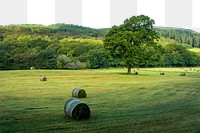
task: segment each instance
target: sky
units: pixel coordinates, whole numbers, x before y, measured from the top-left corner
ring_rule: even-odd
[[[181,27],[186,28],[195,29],[200,31],[200,0],[0,0],[0,25],[17,24],[39,24],[48,25],[58,23],[66,23],[80,25],[93,28],[101,28],[110,27],[116,25],[122,24],[125,19],[130,17],[134,15],[139,15],[144,14],[155,20],[156,26],[175,27]]]

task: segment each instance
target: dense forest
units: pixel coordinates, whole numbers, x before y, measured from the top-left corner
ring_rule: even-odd
[[[50,26],[36,25],[18,25],[0,26],[0,70],[25,69],[29,69],[33,66],[37,69],[78,69],[95,68],[118,67],[124,67],[124,63],[119,59],[113,59],[109,54],[104,48],[103,40],[105,36],[109,29],[94,29],[75,25],[61,24],[55,24]],[[177,67],[188,66],[188,67],[200,65],[200,54],[192,52],[187,49],[187,47],[200,47],[200,34],[196,32],[190,30],[167,28],[158,28],[157,26],[156,30],[160,36],[160,38],[158,42],[159,46],[157,50],[153,51],[149,50],[148,53],[153,52],[157,54],[153,56],[146,56],[146,59],[138,61],[136,67]]]
[[[48,26],[40,25],[31,25],[26,24],[22,25],[16,25],[0,26],[0,37],[2,41],[3,37],[11,35],[11,36],[16,37],[23,35],[41,35],[39,36],[45,35],[53,37],[53,36],[59,39],[62,39],[67,37],[82,38],[89,37],[93,37],[97,38],[98,37],[102,37],[106,34],[107,30],[101,29],[93,29],[91,28],[74,25],[68,24],[56,24]]]
[[[160,27],[156,27],[155,29],[158,33],[161,36],[167,38],[174,39],[176,41],[180,44],[184,44],[188,45],[192,47],[196,47],[200,48],[200,33],[196,32],[193,31],[188,29],[174,28],[168,28]]]

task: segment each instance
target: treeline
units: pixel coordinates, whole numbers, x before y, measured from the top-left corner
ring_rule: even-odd
[[[1,41],[5,38],[3,37],[9,36],[18,37],[22,35],[43,35],[47,35],[53,37],[57,37],[55,38],[62,39],[67,37],[71,37],[80,38],[78,37],[85,38],[92,37],[99,38],[97,37],[101,38],[106,34],[107,30],[99,29],[94,29],[86,27],[78,26],[79,25],[63,24],[55,24],[47,26],[41,25],[37,25],[33,24],[29,25],[30,24],[26,24],[22,25],[16,25],[0,26],[0,41]]]
[[[109,29],[94,29],[86,27],[78,26],[79,25],[64,24],[60,23],[62,24],[55,24],[47,26],[39,25],[31,25],[27,24],[21,25],[16,25],[0,26],[0,41],[2,41],[5,37],[6,36],[11,36],[14,38],[18,37],[22,35],[28,35],[26,34],[33,35],[42,35],[40,36],[47,35],[55,38],[62,39],[67,37],[84,38],[92,37],[97,38],[102,38],[105,36]],[[161,37],[163,37],[173,39],[179,43],[180,44],[185,44],[189,46],[194,47],[200,48],[200,33],[195,32],[191,30],[178,28],[172,28],[156,27],[155,29]]]
[[[175,44],[170,44],[163,46],[163,53],[161,57],[161,60],[160,60],[162,64],[161,66],[168,67],[179,67],[188,66],[186,67],[200,66],[200,54],[195,53],[191,51],[190,51],[185,47],[181,45]]]
[[[109,61],[109,56],[104,50],[102,41],[97,39],[89,39],[75,38],[77,39],[70,38],[66,38],[59,40],[56,38],[51,38],[47,36],[24,35],[19,37],[16,40],[9,36],[4,39],[4,40],[0,42],[0,70],[17,69],[30,69],[31,65],[39,69],[78,69],[93,68],[97,68],[108,67]]]
[[[184,44],[188,45],[192,47],[195,47],[200,48],[200,33],[198,33],[188,29],[174,28],[170,28],[159,27],[155,28],[155,29],[161,37],[169,38],[174,40],[176,41],[180,44]]]
[[[102,41],[98,39],[94,38],[65,38],[60,40],[56,38],[51,38],[48,36],[24,35],[14,39],[10,36],[6,37],[3,41],[0,41],[0,70],[21,69],[29,69],[33,66],[37,69],[73,69],[71,70],[91,68],[93,69],[97,68],[118,67],[126,67],[123,62],[119,59],[112,59],[108,52],[104,49]],[[146,60],[138,60],[135,67],[175,67],[188,66],[188,67],[200,65],[200,55],[197,54],[186,49],[184,46],[175,44],[169,44],[158,47],[157,51],[148,50],[147,53],[154,52],[157,54],[153,56],[146,56]]]
[[[95,68],[118,67],[126,67],[123,62],[119,59],[113,59],[104,48],[102,40],[108,29],[92,29],[74,25],[58,24],[49,26],[35,25],[18,25],[0,26],[0,70],[25,69],[29,69],[33,66],[37,69],[83,69],[90,68],[95,69]],[[135,67],[168,67],[172,66],[174,67],[189,66],[187,67],[196,66],[200,66],[200,55],[190,51],[188,51],[184,45],[178,45],[175,40],[170,39],[160,38],[160,41],[157,43],[161,45],[154,51],[150,50],[152,49],[147,49],[147,55],[144,55],[146,60],[138,60]],[[148,56],[152,52],[157,54],[153,56]]]

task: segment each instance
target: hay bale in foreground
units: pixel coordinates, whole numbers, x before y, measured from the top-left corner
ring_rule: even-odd
[[[75,88],[72,92],[72,97],[82,98],[86,98],[87,94],[86,94],[85,90],[77,88]]]
[[[186,76],[186,74],[185,73],[181,73],[180,76]]]
[[[40,76],[40,81],[47,81],[47,78],[44,76]]]
[[[165,75],[165,73],[164,72],[160,72],[160,75]]]
[[[75,99],[71,99],[67,101],[64,106],[64,112],[67,117],[68,115],[68,117],[76,120],[87,119],[89,118],[91,113],[90,110],[90,109],[86,103],[85,105],[85,103]]]

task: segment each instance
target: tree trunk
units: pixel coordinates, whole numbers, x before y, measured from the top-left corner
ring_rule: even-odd
[[[128,65],[128,72],[126,73],[131,74],[131,65]]]

